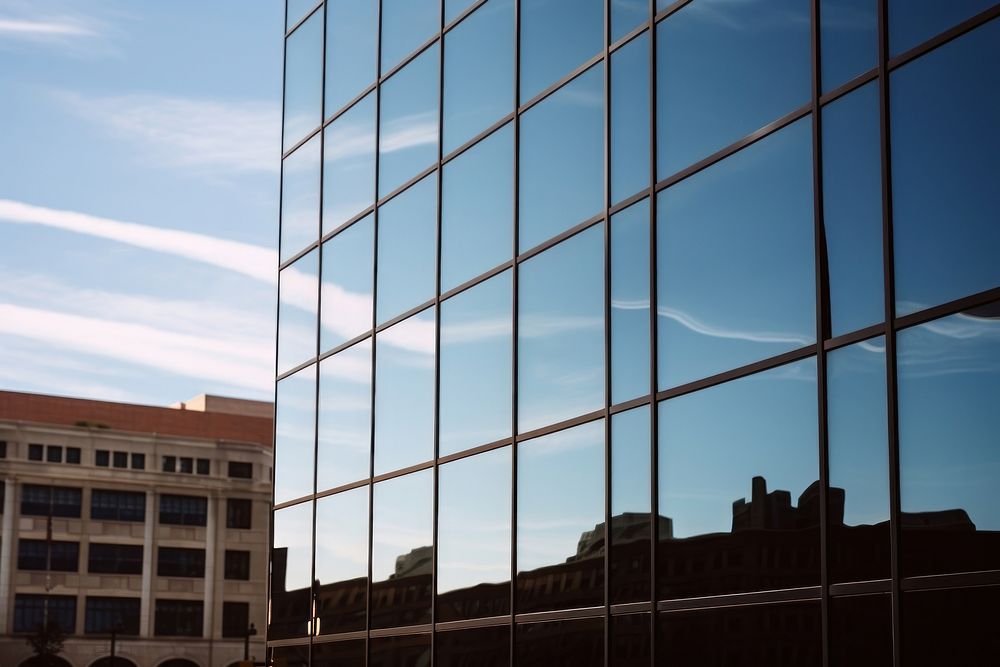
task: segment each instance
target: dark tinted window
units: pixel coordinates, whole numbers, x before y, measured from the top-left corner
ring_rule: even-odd
[[[46,617],[50,625],[54,626],[64,633],[71,634],[75,631],[76,619],[76,596],[25,594],[16,594],[14,603],[13,633],[35,633],[42,627]]]
[[[227,550],[225,551],[224,574],[225,579],[230,580],[249,580],[250,576],[250,551]]]
[[[176,468],[176,456],[162,456],[162,472],[175,472]]]
[[[222,636],[225,638],[242,638],[246,637],[249,626],[249,602],[233,602],[227,601],[223,603]]]
[[[163,524],[205,526],[207,521],[207,498],[164,494],[160,496],[159,513],[159,522]]]
[[[95,465],[99,467],[108,467],[110,464],[110,452],[107,450],[95,450]]]
[[[226,502],[226,528],[250,529],[252,525],[252,500],[248,499],[234,498],[229,498]]]
[[[104,544],[91,542],[88,547],[88,572],[94,574],[141,574],[143,566],[143,545]]]
[[[830,624],[831,667],[855,667],[859,665],[892,665],[892,646],[891,599],[888,594],[841,597],[831,599]]]
[[[70,518],[79,518],[81,514],[82,493],[80,488],[54,487],[26,484],[22,487],[21,496],[21,515],[48,516]]]
[[[995,614],[1000,602],[1000,587],[991,587],[909,592],[903,593],[902,613],[903,625],[902,660],[907,666],[926,667],[945,665],[985,665],[1000,662],[1000,633],[996,633]]]
[[[128,468],[128,452],[115,451],[113,454],[113,458],[112,463],[115,468]],[[182,472],[184,472],[183,467],[184,459],[181,459],[182,463]]]
[[[173,547],[159,547],[157,558],[157,576],[184,577],[193,577],[200,578],[205,576],[205,550]]]
[[[431,646],[431,637],[429,634],[392,637],[374,638],[370,639],[368,667],[398,667],[402,665],[422,666],[430,664]]]
[[[917,46],[923,42],[994,5],[994,0],[956,0],[948,2],[942,2],[938,0],[890,0],[888,4],[889,10],[889,36],[890,56],[897,55]]]
[[[227,467],[227,473],[230,478],[249,479],[253,479],[253,464],[249,462],[245,462],[229,461]]]
[[[311,663],[312,667],[365,667],[366,661],[365,639],[358,640],[317,643],[313,644]],[[299,663],[288,660],[289,667],[296,667]]]
[[[181,457],[179,460],[179,472],[189,474],[193,473],[193,459],[189,457]],[[117,457],[118,453],[116,451],[115,455],[117,464]]]
[[[80,464],[81,460],[81,449],[77,447],[66,447],[66,463],[71,464]]]
[[[157,599],[155,603],[155,624],[154,635],[159,636],[174,636],[201,637],[203,633],[203,601]]]
[[[85,605],[85,633],[107,635],[117,626],[118,635],[138,635],[140,628],[141,598],[115,597],[97,597],[87,596]]]
[[[131,453],[131,469],[145,470],[145,453]]]
[[[50,446],[52,445],[46,447],[46,461],[52,463],[61,463],[63,458],[63,448],[60,446]]]
[[[196,470],[197,474],[202,475],[210,475],[211,463],[210,459],[205,459],[199,458],[196,462]]]
[[[611,617],[610,639],[609,646],[609,664],[615,667],[648,667],[650,660],[650,639],[652,618],[650,614],[628,614]]]
[[[98,489],[93,489],[91,493],[91,519],[119,521],[136,521],[140,522],[145,521],[146,494],[141,492],[118,491]]]
[[[485,628],[445,632],[438,632],[435,637],[435,666],[440,667],[506,667],[510,664],[510,626],[500,626]]]
[[[28,459],[34,461],[42,461],[44,456],[44,446],[39,444],[28,444]]]
[[[604,664],[604,622],[602,618],[589,618],[581,620],[520,624],[516,626],[515,650],[516,654],[515,664],[519,667],[551,667],[555,665],[572,665],[576,667],[600,667]]]
[[[79,560],[79,542],[61,541],[31,540],[23,538],[18,540],[18,555],[17,566],[19,570],[31,570],[61,572],[77,572]]]

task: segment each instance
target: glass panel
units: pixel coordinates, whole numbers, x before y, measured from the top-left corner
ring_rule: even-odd
[[[877,0],[820,0],[822,91],[827,92],[876,67],[878,54],[877,15]]]
[[[390,193],[436,161],[438,157],[439,49],[435,44],[404,67],[381,86],[379,153],[379,177],[378,196],[382,197]]]
[[[903,315],[1000,285],[1000,266],[994,250],[1000,245],[1000,226],[995,215],[1000,206],[1000,132],[996,120],[1000,115],[1000,67],[982,67],[983,63],[1000,61],[1000,21],[993,21],[893,72],[890,77],[892,100],[891,113],[893,205],[897,314]]]
[[[657,52],[658,178],[663,179],[809,102],[811,84],[810,33],[810,2],[806,0],[750,0],[742,2],[727,0],[700,0],[685,6],[658,25]]]
[[[359,640],[318,643],[313,644],[311,667],[365,667],[365,640]],[[295,667],[291,662],[287,667]]]
[[[323,95],[323,11],[317,11],[286,39],[285,49],[283,152],[288,150],[321,124]]]
[[[274,498],[276,504],[313,493],[313,471],[315,428],[316,366],[312,365],[278,382],[276,388]]]
[[[651,515],[650,471],[651,459],[650,413],[648,405],[612,416],[611,452],[611,565],[610,597],[612,604],[648,600],[650,596]]]
[[[280,261],[284,262],[318,239],[320,227],[319,221],[320,203],[320,168],[321,162],[320,141],[317,135],[283,161],[282,172],[280,255]]]
[[[615,42],[623,37],[640,24],[648,21],[649,9],[649,0],[610,0],[611,41]]]
[[[814,343],[815,332],[815,295],[811,137],[810,121],[806,118],[661,192],[658,204],[658,373],[660,389],[676,386]]]
[[[859,665],[889,665],[893,664],[892,651],[891,597],[887,594],[840,597],[831,598],[830,626],[831,667],[855,667]]]
[[[603,405],[604,383],[604,320],[603,247],[602,226],[596,225],[521,264],[519,279],[518,376],[518,432],[524,432],[598,409]]]
[[[273,511],[273,549],[271,557],[269,626],[267,632],[268,639],[283,639],[308,636],[308,625],[310,616],[313,519],[312,501]]]
[[[317,0],[287,0],[286,21],[286,30],[290,29],[304,17],[310,9],[316,6]]]
[[[474,4],[477,0],[444,0],[445,8],[445,23],[446,25],[456,18],[465,10]]]
[[[510,663],[510,626],[497,626],[457,631],[438,632],[435,637],[435,667],[507,667]]]
[[[371,93],[325,128],[323,190],[323,233],[327,234],[374,203],[375,161],[375,94]]]
[[[376,304],[377,322],[381,324],[432,298],[436,288],[436,252],[437,178],[435,173],[426,177],[379,208],[378,215],[378,269],[377,276],[378,298]]]
[[[432,599],[431,580],[433,532],[432,520],[433,506],[433,470],[426,470],[378,483],[374,488],[374,514],[373,519],[371,627],[377,628],[414,625],[429,622]]]
[[[890,577],[888,429],[886,399],[885,339],[880,337],[833,351],[827,356],[827,409],[830,488],[828,494],[831,549],[830,571],[832,581],[860,581]]]
[[[316,583],[316,623],[315,634],[331,634],[365,629],[368,565],[368,498],[369,490],[367,486],[316,500],[316,550],[314,579]]]
[[[367,339],[320,362],[317,471],[317,489],[321,491],[364,479],[369,476],[371,436],[371,340]]]
[[[319,252],[314,249],[291,265],[280,272],[279,287],[278,374],[283,373],[316,356],[316,336],[319,281]]]
[[[884,321],[881,161],[878,93],[877,82],[873,82],[824,107],[822,113],[823,204],[830,288],[830,311],[832,335],[837,336]]]
[[[455,296],[442,303],[441,325],[440,404],[439,452],[441,456],[511,436],[512,302],[512,280],[510,270],[505,272]]]
[[[520,121],[520,165],[519,170],[520,250],[524,251],[599,213],[604,201],[603,160],[603,69],[598,64],[524,114]],[[529,5],[542,6],[543,2]]]
[[[381,66],[383,74],[390,70],[438,32],[440,28],[440,0],[382,0],[382,15]]]
[[[611,157],[610,170],[612,203],[619,202],[649,186],[650,176],[650,128],[649,35],[648,31],[611,55],[611,129]]]
[[[438,595],[437,622],[509,614],[511,549],[511,447],[499,449],[439,466],[438,572],[437,587]]]
[[[444,153],[448,153],[462,145],[513,110],[514,96],[514,0],[489,0],[447,34],[445,38],[443,129]]]
[[[604,40],[604,0],[548,0],[543,2],[524,2],[520,8],[520,41],[521,57],[520,102],[525,103],[548,87],[603,50]]]
[[[520,667],[553,667],[553,665],[571,665],[575,667],[604,667],[604,618],[589,618],[580,620],[520,624],[516,626],[516,639],[515,643],[516,659],[514,664]]]
[[[652,619],[650,614],[629,614],[611,617],[611,626],[609,650],[609,666],[614,667],[648,667],[650,663],[650,636]],[[647,584],[646,594],[646,600],[649,596],[649,588]]]
[[[425,667],[431,664],[431,635],[415,635],[371,638],[370,643],[370,653],[368,667]]]
[[[889,0],[889,37],[890,57],[903,53],[971,17],[990,8],[995,4],[995,0],[953,0],[946,2],[939,0]]]
[[[927,667],[945,665],[983,665],[997,662],[1000,657],[1000,634],[996,630],[995,610],[1000,606],[1000,587],[986,587],[931,591],[904,592],[902,604],[902,661],[906,666]]]
[[[661,541],[658,566],[661,597],[688,597],[807,586],[819,584],[819,506],[816,359],[806,359],[659,403],[659,534]]]
[[[323,260],[321,306],[322,314],[321,341],[320,350],[328,350],[370,330],[372,326],[373,310],[373,281],[374,229],[373,216],[369,214],[323,244]]]
[[[649,218],[649,201],[648,198],[611,217],[611,377],[612,403],[616,404],[650,393],[650,327]]]
[[[1000,395],[1000,302],[898,332],[898,399],[900,479],[903,538],[902,563],[904,577],[964,571],[1000,569],[1000,451],[996,437],[996,397]]]
[[[367,0],[327,0],[326,53],[326,87],[325,112],[328,117],[351,101],[376,79],[377,36],[378,30],[378,3]]]
[[[284,664],[288,667],[309,667],[309,643],[303,645],[281,646],[271,647],[267,649],[271,656],[271,664]]]
[[[433,458],[435,335],[434,308],[430,308],[376,335],[375,438],[375,475],[380,474],[425,461]]]
[[[604,595],[604,422],[599,420],[519,444],[517,468],[517,612],[522,613],[602,604]]]
[[[513,241],[514,195],[514,154],[512,125],[508,124],[479,143],[444,165],[442,189],[441,290],[447,291],[481,274],[511,258]]]

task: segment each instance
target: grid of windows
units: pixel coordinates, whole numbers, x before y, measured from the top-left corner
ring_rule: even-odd
[[[88,573],[124,574],[141,574],[143,565],[143,545],[135,545],[109,544],[90,542],[88,549]]]
[[[249,603],[245,602],[238,602],[226,601],[223,603],[222,636],[225,638],[244,638],[247,634],[249,626]]]
[[[205,574],[205,549],[200,549],[160,546],[158,550],[157,563],[157,576],[184,577],[203,578]]]
[[[995,260],[1000,162],[1000,75],[979,65],[1000,58],[1000,4],[907,3],[902,0],[603,0],[382,2],[377,18],[347,9],[360,3],[329,0],[287,15],[270,640],[351,639],[364,630],[369,662],[429,663],[458,664],[469,657],[454,646],[503,646],[514,655],[483,651],[504,664],[715,664],[853,664],[850,656],[881,655],[897,666],[919,655],[920,602],[948,587],[982,614],[1000,599],[1000,508],[990,400],[1000,392],[1000,265]],[[950,618],[941,622],[938,641],[998,651],[987,632],[972,637]]]
[[[201,526],[207,525],[207,498],[203,497],[164,494],[160,496],[159,513],[159,522],[163,524]]]
[[[91,519],[144,522],[145,518],[146,494],[141,492],[120,491],[100,489],[92,489],[91,494]]]
[[[224,564],[224,578],[228,580],[241,580],[245,581],[250,579],[250,562],[251,556],[249,551],[237,550],[226,550]]]
[[[31,516],[47,516],[69,518],[77,518],[81,517],[82,491],[78,488],[61,487],[26,484],[21,487],[21,514]]]
[[[85,604],[85,634],[110,634],[111,630],[118,624],[118,634],[129,635],[138,635],[140,628],[140,616],[141,598],[113,597],[99,597],[87,596]]]
[[[79,542],[51,540],[52,541],[25,539],[18,540],[18,556],[17,567],[21,570],[29,570],[63,572],[77,572],[79,565]]]
[[[154,631],[155,636],[201,637],[203,633],[203,601],[184,600],[156,599],[155,604]]]
[[[39,631],[47,621],[50,627],[54,627],[65,634],[71,634],[75,631],[76,619],[76,596],[28,594],[15,594],[14,605],[13,632],[18,633],[34,633]]]
[[[253,503],[251,499],[229,498],[226,502],[226,527],[237,529],[250,529],[252,524],[252,509]]]

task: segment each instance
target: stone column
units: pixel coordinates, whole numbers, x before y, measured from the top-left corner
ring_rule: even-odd
[[[16,511],[16,480],[7,477],[4,481],[4,507],[2,521],[2,535],[0,535],[0,575],[0,635],[9,634],[12,629],[9,625],[9,613],[12,603],[11,589],[13,550],[16,539],[14,532],[14,519]]]
[[[157,518],[156,495],[153,490],[147,490],[146,495],[146,503],[143,550],[142,584],[140,618],[140,637],[153,637],[153,625],[154,603],[152,586],[155,564],[155,545],[154,532]]]
[[[215,613],[216,562],[218,524],[217,517],[219,509],[218,497],[211,493],[208,498],[205,548],[206,552],[205,567],[204,590],[203,637],[207,639],[212,639]]]

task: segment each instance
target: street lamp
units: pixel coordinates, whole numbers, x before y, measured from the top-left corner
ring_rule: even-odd
[[[123,622],[119,619],[112,625],[110,630],[111,638],[110,646],[109,667],[115,667],[115,654],[117,634],[123,631]]]
[[[244,653],[243,660],[246,661],[249,659],[249,646],[250,638],[256,635],[257,631],[254,624],[251,622],[248,628],[247,628],[244,640]],[[114,667],[113,665],[110,667]]]

